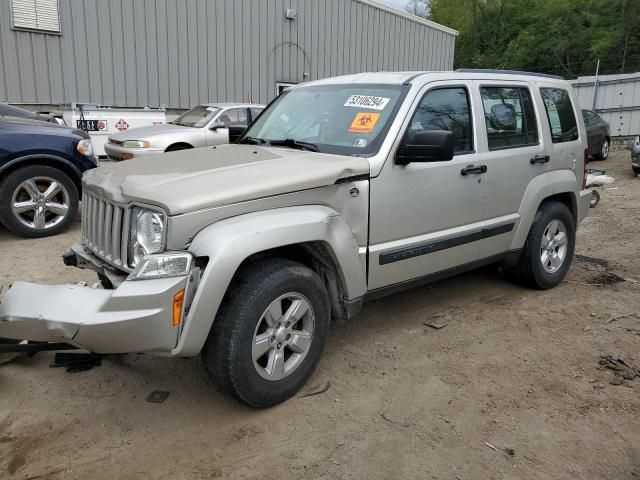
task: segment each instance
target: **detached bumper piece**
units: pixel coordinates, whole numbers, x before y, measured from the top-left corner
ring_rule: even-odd
[[[98,354],[144,352],[162,354],[169,354],[177,342],[181,326],[172,324],[174,294],[185,288],[188,276],[139,281],[125,281],[115,290],[105,290],[76,285],[40,285],[31,283],[17,282],[0,298],[0,338],[4,338],[42,342],[70,344]]]

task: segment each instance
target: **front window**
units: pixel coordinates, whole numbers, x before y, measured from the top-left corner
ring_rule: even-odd
[[[227,128],[232,125],[248,125],[247,110],[246,108],[236,108],[227,110],[221,114],[218,120],[221,123]]]
[[[454,136],[454,154],[461,154],[473,152],[473,134],[470,104],[467,90],[463,87],[454,87],[452,88],[439,88],[432,90],[425,94],[415,112],[408,129],[408,135],[421,131],[430,130],[444,130],[451,131]]]
[[[294,148],[303,144],[320,152],[344,155],[373,155],[379,150],[387,131],[406,92],[405,87],[398,85],[346,84],[348,85],[321,85],[292,89],[283,93],[269,107],[246,132],[241,142],[264,144],[281,144]]]
[[[175,125],[187,126],[188,127],[203,128],[219,113],[221,109],[214,107],[203,105],[199,105],[184,113],[171,123]]]

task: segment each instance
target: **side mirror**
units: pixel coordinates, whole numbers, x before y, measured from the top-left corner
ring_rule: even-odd
[[[242,135],[248,127],[245,125],[231,125],[228,127],[229,133],[229,143],[235,143]]]
[[[210,130],[214,130],[215,131],[222,128],[226,128],[225,124],[222,122],[215,122],[210,126]]]
[[[415,162],[424,162],[447,161],[451,160],[454,155],[454,137],[452,131],[438,130],[420,131],[406,135],[396,153],[395,164],[404,165]]]

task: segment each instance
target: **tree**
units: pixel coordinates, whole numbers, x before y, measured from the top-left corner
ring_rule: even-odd
[[[430,14],[430,0],[410,0],[406,8],[406,10],[410,13],[424,18],[428,18]]]
[[[455,66],[460,67],[473,67],[526,70],[558,74],[570,78],[586,74],[593,74],[597,60],[601,60],[601,73],[620,73],[640,70],[640,30],[635,12],[640,11],[640,0],[431,0],[429,13],[432,20],[456,29],[460,32],[456,44]]]

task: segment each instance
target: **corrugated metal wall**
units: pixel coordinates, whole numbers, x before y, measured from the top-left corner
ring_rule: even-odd
[[[62,35],[52,35],[11,30],[10,0],[0,0],[0,100],[13,103],[44,104],[79,102],[121,106],[165,106],[171,108],[187,108],[199,102],[216,101],[238,101],[252,98],[254,102],[266,102],[275,96],[276,82],[293,82],[364,71],[395,70],[443,70],[452,69],[455,39],[454,31],[394,13],[367,0],[60,0]],[[297,10],[296,20],[285,19],[287,8]]]
[[[611,75],[599,76],[598,81],[598,87],[595,110],[610,124],[611,136],[634,136],[640,134],[640,72],[632,74]],[[594,90],[594,83],[595,77],[580,77],[576,80],[571,82],[576,93],[581,108],[591,110],[593,106]]]

